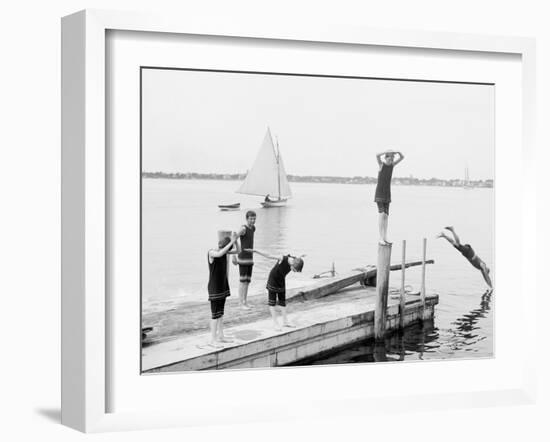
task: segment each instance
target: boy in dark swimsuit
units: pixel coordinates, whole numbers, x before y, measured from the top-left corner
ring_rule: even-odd
[[[389,212],[389,207],[391,200],[391,183],[393,168],[404,159],[404,155],[400,152],[392,151],[390,150],[385,152],[379,153],[376,156],[379,168],[377,184],[374,201],[377,203],[379,215],[379,236],[380,234],[379,244],[384,245],[389,244],[387,237],[387,232]]]
[[[226,299],[230,295],[230,291],[228,279],[228,266],[227,255],[239,252],[230,250],[236,242],[238,237],[236,233],[232,232],[231,238],[225,237],[218,242],[218,248],[209,250],[208,253],[209,278],[208,287],[209,300],[211,305],[211,319],[210,323],[211,337],[209,345],[216,348],[223,348],[222,342],[231,342],[225,338],[223,331],[223,318]]]
[[[247,249],[253,249],[254,245],[254,238],[256,217],[256,213],[250,209],[246,214],[246,224],[242,226],[238,233],[240,240],[240,247],[241,251],[236,259],[232,262],[239,265],[240,282],[239,287],[239,300],[242,308],[247,310],[252,307],[248,305],[247,298],[249,285],[251,281],[251,277],[254,263],[253,262],[253,254],[244,250]]]
[[[269,275],[266,287],[268,292],[268,303],[274,327],[277,332],[282,330],[277,319],[277,314],[276,307],[278,307],[282,317],[282,327],[295,327],[288,320],[286,310],[286,276],[290,271],[301,272],[303,268],[304,262],[302,258],[304,255],[300,257],[295,257],[290,255],[274,256],[264,253],[258,250],[250,250],[251,252],[256,253],[268,259],[277,261]]]
[[[461,244],[460,240],[453,227],[449,226],[444,228],[451,232],[454,238],[451,238],[442,232],[437,235],[437,238],[444,238],[456,248],[476,269],[480,270],[484,279],[490,288],[492,289],[492,282],[489,275],[490,271],[486,264],[477,256],[472,248],[469,244]]]

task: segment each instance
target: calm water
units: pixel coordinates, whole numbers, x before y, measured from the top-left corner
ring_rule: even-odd
[[[240,183],[229,181],[143,179],[143,312],[169,308],[177,301],[207,301],[207,250],[217,245],[217,230],[235,230],[243,224],[245,211],[252,207],[257,213],[255,247],[273,254],[293,253],[306,254],[304,271],[300,274],[291,273],[287,279],[288,287],[310,284],[312,275],[329,269],[334,260],[337,272],[344,273],[359,266],[376,263],[377,241],[377,209],[373,202],[374,186],[364,185],[292,183],[294,196],[287,207],[264,209],[259,204],[261,198],[233,193]],[[491,356],[493,344],[493,321],[492,308],[495,296],[483,296],[486,288],[480,273],[443,239],[436,240],[435,235],[446,225],[453,224],[463,243],[469,243],[493,271],[493,189],[471,189],[411,186],[393,186],[392,191],[393,202],[390,208],[389,238],[394,241],[394,261],[400,260],[401,249],[400,240],[407,239],[407,259],[420,258],[423,237],[428,237],[428,258],[435,259],[436,264],[427,267],[427,292],[441,295],[433,326],[418,330],[412,329],[403,337],[388,342],[387,359],[426,359],[456,357]],[[369,343],[363,343],[319,359],[318,363],[381,360]],[[271,263],[258,259],[255,267],[249,296],[265,296],[264,289]],[[407,270],[407,283],[415,290],[419,289],[420,269]],[[217,204],[240,202],[243,210],[234,212],[219,212]],[[233,266],[230,279],[233,296],[237,296],[238,270]],[[397,287],[400,283],[400,272],[391,272],[390,285]]]

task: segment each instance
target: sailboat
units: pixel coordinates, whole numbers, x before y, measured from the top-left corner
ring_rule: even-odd
[[[465,172],[465,178],[463,182],[463,188],[466,189],[472,189],[473,187],[473,186],[469,178],[469,171],[467,166],[466,165]]]
[[[287,201],[292,195],[282,157],[279,149],[278,140],[276,147],[274,143],[270,130],[268,126],[264,139],[251,169],[249,170],[245,179],[237,192],[238,193],[261,196],[266,197],[261,203],[263,207],[280,207],[285,205]]]

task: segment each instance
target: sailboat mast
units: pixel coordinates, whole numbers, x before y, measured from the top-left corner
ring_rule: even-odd
[[[277,150],[276,154],[277,168],[278,191],[278,198],[280,201],[281,197],[281,192],[280,173],[280,164],[279,160],[280,154],[279,147],[278,136],[276,136],[276,140]]]

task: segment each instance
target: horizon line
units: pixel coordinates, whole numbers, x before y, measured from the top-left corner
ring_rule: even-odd
[[[148,171],[142,171],[141,174],[173,174],[184,175],[188,174],[209,175],[242,175],[246,176],[248,172],[189,172],[191,171],[183,172]],[[309,177],[314,178],[343,178],[347,179],[364,178],[369,178],[376,179],[376,176],[362,175],[355,175],[351,176],[343,175],[316,175],[306,174],[308,175],[287,173],[287,177],[296,177],[305,178]],[[424,178],[412,175],[410,176],[395,176],[392,178],[405,179],[434,180],[455,181],[464,181],[464,178],[442,178],[436,177]],[[469,181],[494,181],[494,178],[483,178],[475,179],[469,178]]]

